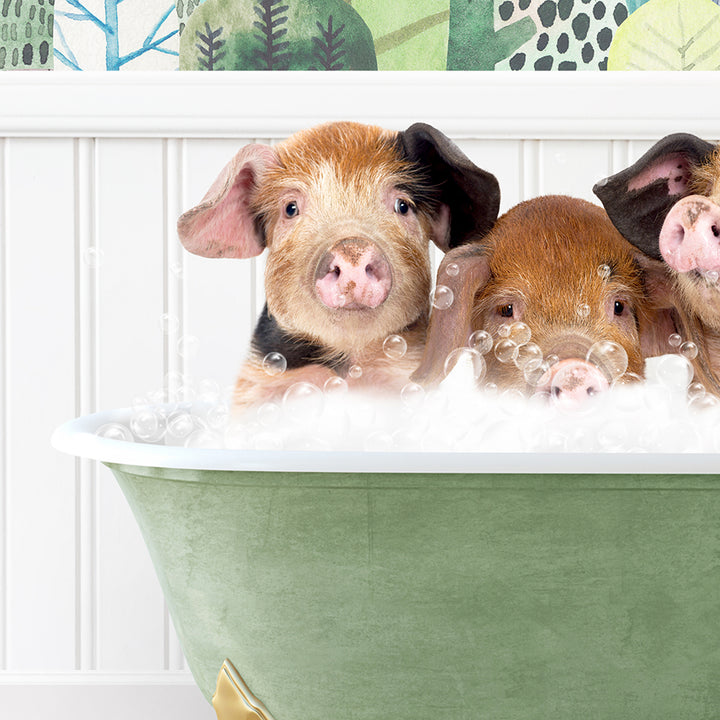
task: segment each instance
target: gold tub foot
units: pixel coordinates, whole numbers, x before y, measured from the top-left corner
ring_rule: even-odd
[[[226,659],[219,674],[215,693],[212,699],[212,703],[219,720],[274,720],[263,704],[254,696],[230,661]]]

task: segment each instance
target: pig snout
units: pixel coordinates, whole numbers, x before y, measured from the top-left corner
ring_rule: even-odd
[[[659,240],[659,246],[661,254],[670,267],[680,272],[695,270],[704,273],[720,271],[720,207],[703,196],[692,195],[682,199],[676,203],[668,214],[663,225]]]
[[[598,367],[587,361],[578,359],[565,359],[551,367],[546,388],[553,400],[562,407],[569,409],[574,409],[580,406],[589,399],[609,389],[609,381]]]
[[[381,305],[387,298],[392,285],[392,277],[390,265],[385,255],[376,244],[368,240],[351,238],[343,240],[332,246],[320,259],[315,275],[315,287],[318,298],[328,308],[349,310],[375,308]]]

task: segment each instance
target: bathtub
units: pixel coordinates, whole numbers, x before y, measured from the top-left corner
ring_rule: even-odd
[[[128,421],[128,410],[85,416],[59,427],[52,440],[58,450],[104,462],[116,476],[145,538],[193,677],[221,718],[273,720],[429,720],[435,718],[506,720],[595,718],[673,720],[716,717],[720,702],[720,484],[716,455],[626,454],[275,452],[191,449],[111,440],[94,435],[103,423]]]

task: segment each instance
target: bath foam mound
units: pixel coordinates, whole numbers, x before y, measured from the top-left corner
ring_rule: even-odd
[[[253,450],[363,451],[550,452],[672,452],[719,452],[720,440],[714,430],[720,422],[720,399],[691,384],[692,376],[682,356],[668,355],[650,359],[646,365],[646,380],[612,388],[569,410],[550,396],[527,398],[518,393],[476,388],[471,369],[459,363],[436,390],[426,391],[411,383],[397,399],[350,392],[343,382],[324,391],[306,382],[293,385],[281,402],[269,402],[239,417],[233,417],[215,384],[204,382],[205,391],[190,401],[158,404],[150,401],[136,403],[129,427],[114,424],[100,428],[98,434],[115,439],[200,448],[223,448]]]

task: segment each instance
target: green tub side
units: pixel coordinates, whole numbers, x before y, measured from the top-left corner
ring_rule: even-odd
[[[702,719],[720,717],[720,481],[717,476],[324,474],[160,470],[111,465],[144,534],[186,656],[200,689],[210,699],[222,661],[227,657],[276,720],[427,720],[450,716],[454,720]]]

